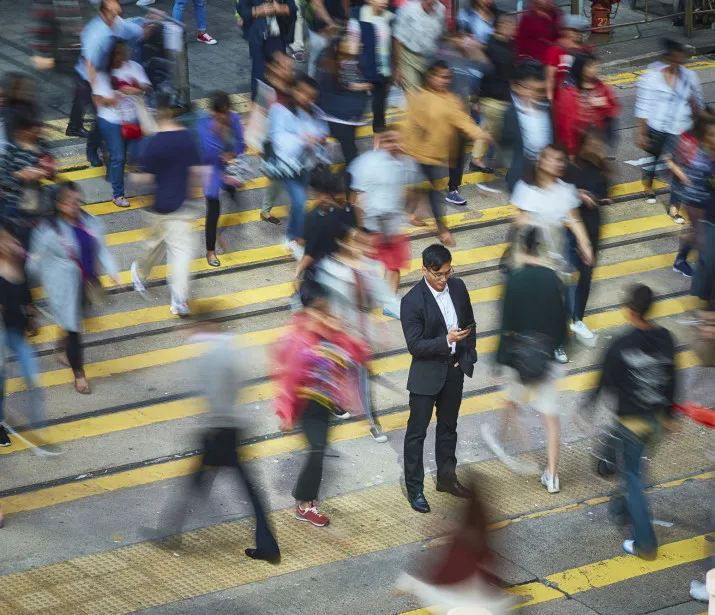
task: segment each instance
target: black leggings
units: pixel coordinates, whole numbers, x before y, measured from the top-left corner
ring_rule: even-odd
[[[329,420],[332,415],[328,409],[317,401],[309,401],[302,415],[302,427],[310,447],[307,457],[293,491],[294,498],[300,502],[311,502],[317,499],[323,473],[323,464],[327,439]]]
[[[387,97],[389,88],[389,83],[386,79],[372,83],[373,88],[371,93],[372,97],[373,125],[373,133],[378,134],[385,131],[386,125],[385,114]]]
[[[207,210],[205,226],[205,239],[207,252],[211,252],[215,251],[218,220],[220,215],[220,202],[219,198],[211,198],[207,197],[206,200]]]
[[[83,355],[80,340],[79,332],[67,332],[66,349],[66,355],[71,368],[75,374],[83,374]]]
[[[356,142],[356,126],[331,122],[329,125],[330,133],[339,143],[344,157],[346,169],[353,160],[357,157],[358,153]],[[345,175],[346,193],[349,196],[351,181],[350,175],[346,171]]]

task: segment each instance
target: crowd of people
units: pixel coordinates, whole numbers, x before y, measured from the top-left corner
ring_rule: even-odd
[[[75,70],[75,99],[67,134],[87,139],[88,164],[105,167],[114,205],[127,208],[126,181],[152,190],[154,202],[145,210],[151,230],[142,257],[131,265],[132,286],[141,293],[165,246],[171,268],[171,314],[189,317],[189,277],[196,195],[205,197],[205,251],[208,265],[219,268],[221,199],[239,199],[238,187],[258,168],[268,179],[260,219],[277,227],[284,222],[271,211],[286,192],[290,205],[285,234],[286,249],[295,257],[295,293],[290,331],[275,352],[293,359],[276,372],[276,409],[284,431],[301,425],[310,449],[295,486],[296,518],[323,527],[330,519],[316,507],[331,419],[365,414],[375,442],[388,440],[372,408],[368,362],[375,343],[370,311],[400,320],[411,362],[407,385],[410,412],[404,442],[404,473],[409,505],[420,514],[431,511],[424,493],[423,446],[435,407],[437,490],[468,499],[472,493],[457,478],[457,425],[465,378],[475,373],[477,324],[466,284],[455,275],[450,248],[456,244],[444,213],[445,205],[464,208],[468,202],[460,192],[465,167],[481,173],[480,190],[489,195],[505,193],[516,209],[509,231],[509,247],[500,263],[506,279],[497,363],[507,368],[507,405],[499,435],[484,427],[484,442],[514,471],[537,474],[548,493],[557,493],[561,406],[554,395],[568,359],[569,332],[588,347],[596,338],[584,321],[598,249],[602,207],[608,204],[616,151],[620,105],[612,88],[599,78],[598,57],[585,40],[586,25],[576,16],[564,16],[551,0],[535,0],[522,16],[500,12],[491,0],[478,0],[456,13],[438,0],[408,0],[395,7],[382,0],[351,7],[347,1],[239,0],[236,12],[251,53],[253,107],[247,121],[234,111],[227,92],[213,93],[207,112],[189,114],[170,92],[159,91],[133,52],[162,22],[158,11],[139,21],[124,20],[118,0],[101,0],[81,35],[81,53]],[[47,313],[66,334],[56,352],[73,372],[78,393],[92,392],[83,369],[81,329],[88,306],[101,300],[100,272],[119,279],[99,221],[81,209],[82,193],[75,183],[58,181],[48,193],[45,180],[57,180],[57,163],[43,141],[33,79],[10,73],[2,86],[0,175],[0,292],[6,344],[18,357],[25,380],[34,394],[29,423],[38,428],[47,420],[36,368],[26,337],[34,334],[36,311],[27,280],[37,280],[45,289]],[[715,119],[705,104],[697,75],[684,66],[687,54],[680,44],[666,40],[663,56],[638,78],[636,108],[638,146],[669,169],[673,181],[666,213],[676,224],[688,224],[673,270],[692,279],[692,293],[704,301],[703,320],[715,313]],[[626,511],[635,533],[623,546],[628,553],[651,558],[657,549],[640,478],[640,452],[660,419],[669,422],[676,381],[672,335],[648,319],[654,293],[641,284],[631,289],[626,311],[633,328],[609,346],[598,391],[614,390]],[[233,409],[239,378],[227,338],[206,324],[196,338],[214,343],[205,382],[213,422],[205,437],[203,465],[237,467],[256,509],[258,546],[247,555],[277,563],[281,555],[260,501],[236,458],[237,429]],[[543,471],[508,454],[509,437],[530,394],[545,424],[547,464]],[[405,228],[430,224],[422,216],[422,202],[429,207],[439,242],[422,251],[422,279],[401,297],[400,274],[410,267],[411,251]],[[405,97],[402,127],[387,124],[386,111],[391,89]],[[308,31],[308,72],[297,70],[294,33]],[[373,146],[361,153],[357,137],[368,107],[372,109]],[[205,2],[194,0],[199,40],[215,42],[205,31]],[[652,169],[643,180],[646,203],[656,204]],[[199,473],[191,491],[204,494],[210,484]],[[258,152],[259,168],[249,167],[248,143]],[[40,454],[57,454],[54,445],[33,442]],[[4,423],[0,423],[0,447],[12,444]],[[180,530],[186,510],[181,507],[170,525]],[[87,109],[97,117],[90,131],[84,124]],[[173,17],[180,19],[186,3],[177,0]],[[695,268],[687,261],[691,250],[698,254]]]

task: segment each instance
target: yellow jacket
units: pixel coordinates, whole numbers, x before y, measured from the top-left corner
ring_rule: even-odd
[[[447,167],[456,154],[459,143],[459,132],[467,138],[473,140],[484,139],[486,135],[466,112],[462,101],[452,92],[439,92],[421,88],[412,93],[407,93],[407,109],[403,141],[405,151],[419,163],[429,165]]]

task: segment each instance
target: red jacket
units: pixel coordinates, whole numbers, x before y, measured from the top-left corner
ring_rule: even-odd
[[[611,87],[597,79],[594,90],[586,91],[581,90],[572,84],[563,85],[559,90],[559,95],[554,97],[553,107],[554,119],[554,128],[557,141],[567,148],[570,155],[575,154],[582,133],[590,127],[604,128],[608,119],[617,117],[619,110],[619,106]],[[604,99],[605,105],[593,105],[600,99]]]
[[[559,39],[561,17],[558,9],[554,9],[549,15],[545,15],[531,11],[524,13],[520,18],[515,39],[515,45],[517,56],[524,58],[532,58],[543,64],[547,49]]]

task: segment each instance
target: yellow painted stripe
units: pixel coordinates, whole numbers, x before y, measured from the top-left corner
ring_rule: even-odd
[[[706,559],[713,534],[705,534],[663,545],[658,550],[658,557],[651,562],[632,556],[624,555],[574,568],[545,577],[543,582],[535,582],[511,587],[506,590],[510,595],[529,599],[516,604],[514,610],[567,598],[565,594],[574,595],[609,586],[660,571]],[[401,615],[432,615],[432,610],[423,608],[403,613]],[[554,584],[552,588],[544,583]]]
[[[151,351],[99,362],[87,364],[84,369],[89,378],[101,378],[147,368],[171,364],[196,357],[201,352],[196,344]],[[673,261],[675,254],[667,254],[618,263],[613,265],[597,267],[594,271],[594,280],[610,279],[655,270],[668,265]],[[240,342],[243,347],[251,347],[269,345],[277,341],[286,331],[284,326],[242,334]],[[74,379],[71,371],[66,368],[41,373],[40,384],[42,388],[72,383]],[[499,300],[502,296],[504,288],[502,284],[470,291],[470,300],[475,305]],[[10,394],[26,390],[24,379],[17,377],[5,380],[5,393]],[[377,310],[372,314],[376,320],[384,322],[391,320]]]
[[[199,458],[189,458],[131,470],[111,475],[65,485],[54,486],[28,493],[9,496],[3,499],[3,508],[7,514],[30,511],[122,489],[144,485],[191,474],[198,469]],[[242,459],[252,460],[304,449],[307,445],[303,434],[292,434],[242,447],[240,451]],[[465,399],[460,408],[460,415],[473,415],[503,407],[503,395],[497,392]],[[598,370],[564,378],[559,383],[559,391],[583,391],[596,387]],[[331,427],[330,442],[343,442],[365,437],[366,431],[364,421]],[[382,428],[387,432],[405,429],[409,415],[408,410],[381,417]],[[692,350],[678,353],[676,358],[679,369],[700,365],[697,356]],[[47,437],[46,441],[51,442],[50,437],[60,429],[71,429],[72,424],[49,427],[38,431],[38,435]],[[150,414],[151,408],[144,408],[143,415],[134,410],[129,419],[130,426],[142,427],[142,416]],[[123,422],[115,432],[127,428],[127,423]],[[98,419],[85,419],[81,422],[85,422]]]

